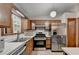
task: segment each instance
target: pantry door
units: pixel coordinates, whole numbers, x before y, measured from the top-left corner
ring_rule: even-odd
[[[67,31],[67,35],[68,39],[67,37],[68,41],[68,47],[76,47],[76,18],[68,18],[68,22],[67,26],[68,24]]]

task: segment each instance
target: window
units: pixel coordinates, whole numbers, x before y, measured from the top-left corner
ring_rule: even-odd
[[[17,15],[12,14],[12,18],[13,26],[13,33],[18,33],[19,32],[20,34],[21,30],[21,17],[15,16]]]

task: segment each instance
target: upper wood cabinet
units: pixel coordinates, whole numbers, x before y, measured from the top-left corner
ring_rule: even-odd
[[[26,19],[22,19],[21,22],[21,31],[23,32],[28,29],[28,20]]]
[[[0,27],[10,27],[11,21],[11,9],[13,8],[13,4],[9,3],[0,3]]]
[[[28,29],[30,29],[31,31],[32,27],[32,20],[28,20]]]

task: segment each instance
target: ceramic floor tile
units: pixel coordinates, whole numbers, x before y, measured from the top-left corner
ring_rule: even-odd
[[[63,52],[51,52],[50,50],[46,50],[44,51],[33,51],[31,55],[63,55]]]

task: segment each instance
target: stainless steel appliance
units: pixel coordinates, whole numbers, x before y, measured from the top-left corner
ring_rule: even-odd
[[[66,36],[64,35],[57,35],[57,33],[55,31],[52,36],[52,51],[62,51],[61,47],[65,47],[66,45]]]
[[[39,48],[47,46],[46,45],[46,38],[45,34],[39,33],[35,35],[34,40],[34,48]]]

